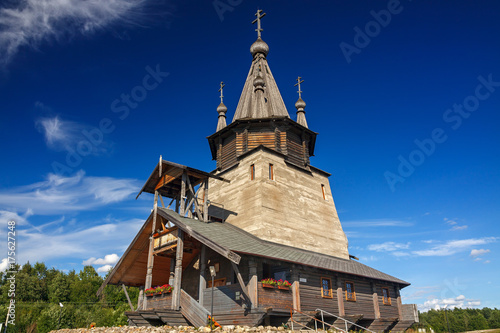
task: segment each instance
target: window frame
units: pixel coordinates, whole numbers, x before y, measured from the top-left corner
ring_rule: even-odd
[[[382,299],[383,305],[392,305],[392,299],[391,301],[390,291],[389,287],[382,287]],[[385,296],[384,291],[384,290],[387,291],[387,297]]]
[[[269,164],[269,180],[274,180],[274,165],[270,163]]]
[[[250,167],[250,178],[251,180],[255,180],[255,164],[251,164]]]
[[[353,282],[351,281],[345,281],[344,285],[345,289],[345,300],[347,301],[356,302],[356,297],[355,286]],[[348,290],[347,285],[350,284],[352,292],[348,292]],[[349,295],[350,294],[352,295]]]
[[[322,192],[323,200],[327,200],[326,193],[325,185],[323,184],[321,184],[321,188]]]
[[[333,298],[333,296],[332,283],[331,278],[326,277],[322,277],[320,278],[321,284],[321,294],[322,298]],[[327,280],[328,282],[329,290],[328,288],[328,293],[326,296],[324,292],[325,290],[323,286],[323,280]]]

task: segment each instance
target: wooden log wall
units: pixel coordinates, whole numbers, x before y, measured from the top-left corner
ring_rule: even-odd
[[[220,165],[222,169],[228,168],[229,167],[233,165],[237,162],[236,138],[234,135],[224,139],[222,144],[220,158]]]
[[[258,282],[258,301],[259,307],[264,308],[272,308],[273,311],[289,311],[293,307],[293,303],[292,290],[281,290],[276,288],[272,289],[262,287],[262,283]]]
[[[388,285],[376,284],[376,288],[378,296],[378,301],[381,318],[398,318],[399,315],[398,310],[396,287]],[[388,287],[391,300],[391,304],[389,305],[383,303],[383,297],[382,288],[384,287]]]
[[[302,166],[304,165],[304,150],[301,138],[298,134],[291,132],[287,132],[286,142],[287,146],[287,160],[297,165]]]
[[[172,293],[168,293],[166,294],[157,295],[151,296],[147,296],[147,301],[148,299],[147,305],[148,309],[171,309],[172,303]]]
[[[335,276],[325,274],[303,271],[300,272],[300,277],[307,279],[307,282],[300,282],[300,302],[302,311],[314,311],[319,308],[323,310],[337,315],[339,314],[336,290],[336,280]],[[332,283],[332,298],[323,298],[321,292],[321,277],[326,277],[331,279]]]
[[[344,303],[345,315],[348,316],[363,315],[363,319],[375,319],[375,312],[373,304],[373,298],[372,289],[368,281],[361,280],[353,278],[341,278],[342,286],[344,290],[343,295],[344,299]],[[356,300],[352,301],[346,300],[345,295],[345,282],[348,281],[354,283],[354,288],[356,295]]]
[[[214,304],[214,317],[218,314],[225,314],[234,312],[238,312],[242,311],[243,297],[236,301],[236,293],[238,292],[242,295],[242,290],[238,284],[234,284],[230,285],[224,286],[214,288],[214,296],[213,300]],[[211,307],[212,295],[212,288],[208,288],[204,290],[203,305],[206,309],[210,311]]]

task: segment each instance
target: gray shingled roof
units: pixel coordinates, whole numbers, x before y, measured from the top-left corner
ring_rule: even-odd
[[[191,230],[202,235],[221,246],[238,253],[247,254],[275,259],[333,271],[340,272],[392,282],[407,286],[411,284],[409,283],[379,271],[354,260],[347,260],[289,246],[263,240],[239,228],[228,223],[220,223],[218,222],[206,223],[194,219],[182,217],[173,211],[163,208],[158,208],[158,213],[174,223],[179,222],[188,228],[187,233]]]

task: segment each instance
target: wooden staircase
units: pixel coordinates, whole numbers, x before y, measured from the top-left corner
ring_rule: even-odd
[[[171,326],[188,325],[188,323],[180,311],[173,310],[167,309],[150,309],[148,310],[128,311],[124,313],[129,318],[129,326],[150,326],[169,325]]]
[[[183,316],[190,322],[192,326],[199,327],[207,325],[207,320],[210,313],[206,309],[187,293],[183,290],[181,290],[180,305],[181,309],[180,310]]]

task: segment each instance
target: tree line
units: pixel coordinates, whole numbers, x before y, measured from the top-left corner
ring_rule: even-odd
[[[96,294],[104,279],[95,270],[92,266],[86,266],[78,273],[74,270],[66,272],[52,268],[48,269],[44,263],[37,263],[33,265],[28,262],[21,267],[17,266],[18,271],[15,275],[15,325],[7,325],[7,332],[12,333],[16,332],[43,333],[60,328],[81,328],[90,327],[91,323],[97,326],[118,326],[127,324],[127,318],[123,312],[131,310],[121,286],[107,285],[100,299]],[[11,300],[9,294],[11,274],[0,273],[0,322],[5,323]],[[136,306],[139,292],[138,288],[127,287],[128,293],[134,306]]]
[[[480,330],[500,328],[500,310],[488,308],[476,309],[469,308],[467,309],[456,308],[452,310],[430,310],[419,314],[420,322],[411,328],[431,328],[437,333],[446,332],[455,333]]]

